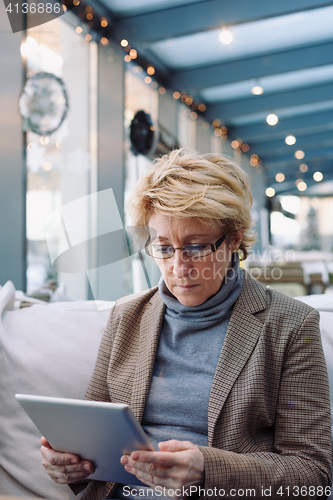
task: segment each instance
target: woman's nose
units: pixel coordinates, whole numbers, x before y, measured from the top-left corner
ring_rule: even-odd
[[[190,273],[191,268],[193,267],[191,263],[189,258],[184,255],[181,249],[176,249],[174,255],[170,260],[170,264],[172,265],[172,271],[175,276],[183,278],[184,277],[188,276]]]

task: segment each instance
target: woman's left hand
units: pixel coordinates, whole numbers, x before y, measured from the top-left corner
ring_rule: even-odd
[[[202,453],[198,447],[189,441],[169,440],[158,444],[161,451],[135,451],[128,455],[121,456],[121,463],[125,466],[125,470],[133,474],[142,482],[153,488],[157,486],[172,490],[176,493],[170,497],[175,498],[180,498],[189,495],[191,486],[199,487],[204,485],[204,458]],[[187,495],[183,492],[188,488]]]

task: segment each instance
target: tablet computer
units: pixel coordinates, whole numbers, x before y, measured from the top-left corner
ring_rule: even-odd
[[[39,430],[45,437],[56,451],[73,453],[94,463],[96,470],[89,478],[99,480],[128,484],[143,485],[134,475],[125,471],[124,466],[120,463],[120,459],[123,454],[129,454],[135,450],[155,450],[141,426],[128,405],[104,402],[16,394],[15,397]]]

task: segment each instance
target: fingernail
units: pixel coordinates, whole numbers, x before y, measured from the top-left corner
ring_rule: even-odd
[[[90,471],[90,467],[89,464],[84,464],[83,467],[83,469],[87,470],[85,471]]]
[[[71,463],[73,464],[77,464],[78,462],[78,460],[76,459],[71,459]]]

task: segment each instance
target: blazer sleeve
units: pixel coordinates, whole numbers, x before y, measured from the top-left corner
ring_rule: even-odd
[[[270,499],[297,498],[313,499],[321,496],[326,497],[330,495],[332,466],[330,403],[327,370],[321,343],[319,327],[319,313],[313,309],[305,318],[298,332],[291,340],[285,353],[276,412],[274,444],[274,452],[237,453],[210,447],[200,447],[205,459],[205,483],[201,498],[212,498],[209,494],[216,487],[217,497],[232,498],[243,496],[263,497],[263,488]],[[239,490],[249,490],[247,494],[234,494]]]

